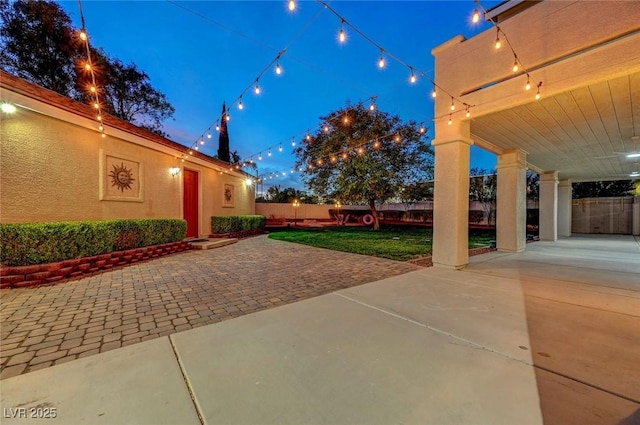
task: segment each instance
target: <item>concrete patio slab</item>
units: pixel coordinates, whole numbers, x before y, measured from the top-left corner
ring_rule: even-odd
[[[452,336],[432,331],[417,323],[347,299],[337,294],[331,294],[207,327],[180,333],[171,336],[205,423],[252,424],[391,424],[454,424],[467,423],[490,424],[542,424],[534,371],[530,365],[479,347]]]
[[[165,337],[70,362],[1,381],[2,424],[120,424],[200,424],[199,420],[168,338]]]

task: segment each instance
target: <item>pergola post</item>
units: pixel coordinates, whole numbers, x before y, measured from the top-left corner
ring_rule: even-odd
[[[557,171],[553,171],[540,174],[539,217],[539,234],[540,240],[549,241],[556,241],[558,233],[557,218],[558,214],[558,184]]]
[[[497,173],[497,209],[496,234],[497,250],[507,252],[520,252],[525,250],[526,242],[526,153],[519,149],[504,153],[498,156]]]
[[[468,263],[468,232],[470,148],[471,144],[469,122],[462,121],[451,125],[440,123],[436,128],[437,139],[431,142],[435,149],[434,217],[433,222],[433,266],[454,269],[464,268]]]
[[[571,237],[572,227],[572,184],[571,180],[560,180],[558,188],[558,236],[567,237]]]

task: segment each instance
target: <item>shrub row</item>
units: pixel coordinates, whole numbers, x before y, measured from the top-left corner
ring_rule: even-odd
[[[260,229],[264,229],[266,221],[265,217],[261,215],[239,215],[237,216],[213,216],[211,219],[211,224],[212,234],[220,234],[247,231],[251,231]]]
[[[85,257],[141,247],[179,241],[185,238],[187,226],[186,221],[179,219],[126,219],[122,220],[33,223],[19,224],[0,224],[0,263],[4,266],[18,266],[40,264]]]

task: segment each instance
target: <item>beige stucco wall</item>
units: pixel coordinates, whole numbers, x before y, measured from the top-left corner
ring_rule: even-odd
[[[227,174],[208,162],[196,159],[182,163],[176,159],[178,152],[125,132],[112,129],[108,137],[103,138],[80,118],[75,122],[60,117],[73,117],[68,113],[61,113],[56,117],[19,106],[16,113],[11,115],[2,114],[0,126],[0,222],[6,223],[127,218],[182,218],[183,200],[182,173],[172,177],[170,167],[185,167],[199,172],[200,210],[200,235],[210,234],[210,216],[215,215],[254,214],[254,188],[246,185],[244,176]],[[100,186],[101,160],[106,154],[140,163],[142,190],[141,202],[100,200]],[[235,186],[235,201],[233,207],[222,207],[224,182]],[[32,108],[38,108],[38,102],[30,102]],[[48,105],[43,111],[52,110]]]
[[[531,72],[531,82],[545,81],[542,90],[545,97],[596,82],[632,73],[640,69],[640,57],[628,53],[636,51],[640,38],[639,34],[621,38],[614,43],[599,45],[606,41],[637,30],[640,22],[640,7],[637,1],[544,1],[501,23],[500,27],[508,36],[520,59]],[[432,50],[436,60],[435,76],[438,84],[467,104],[476,105],[471,112],[476,117],[530,102],[533,95],[523,97],[523,86],[526,80],[521,74],[513,75],[511,69],[514,59],[508,48],[493,49],[497,31],[493,28],[468,39],[458,36]],[[444,116],[437,121],[436,138],[443,138],[451,129],[447,122],[451,98],[443,95],[436,98],[436,116]],[[598,16],[598,25],[584,25],[594,16]],[[575,51],[583,54],[571,56]]]

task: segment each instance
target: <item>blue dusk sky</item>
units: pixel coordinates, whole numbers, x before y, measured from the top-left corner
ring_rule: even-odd
[[[286,1],[84,1],[82,5],[91,44],[126,63],[132,62],[149,75],[152,85],[165,94],[175,108],[174,118],[165,122],[165,130],[174,141],[191,147],[204,134],[206,143],[200,151],[215,156],[219,139],[214,124],[220,116],[223,101],[232,104],[280,52],[287,49],[280,59],[283,73],[277,76],[272,65],[260,79],[261,94],[256,96],[252,88],[242,97],[243,111],[235,103],[230,109],[229,131],[231,150],[237,150],[243,159],[253,158],[259,164],[259,174],[278,172],[281,177],[265,181],[263,190],[272,185],[304,189],[298,175],[289,173],[295,162],[291,147],[292,138],[299,142],[307,132],[317,132],[321,117],[349,103],[357,103],[377,95],[377,108],[430,127],[428,137],[433,138],[433,104],[430,94],[433,87],[429,80],[419,74],[416,85],[409,82],[410,69],[386,55],[387,67],[378,69],[379,50],[346,24],[347,41],[343,45],[337,41],[342,20],[317,1],[300,1],[295,11],[289,12]],[[388,52],[434,79],[432,49],[459,34],[470,37],[490,28],[488,23],[472,24],[470,18],[476,5],[470,1],[335,1],[327,3],[341,16]],[[490,169],[495,167],[495,156],[478,148],[472,147],[472,166]],[[76,28],[82,26],[77,1],[61,1]],[[482,2],[488,8],[500,2]],[[205,138],[210,128],[213,138]],[[266,156],[271,147],[272,157]]]

